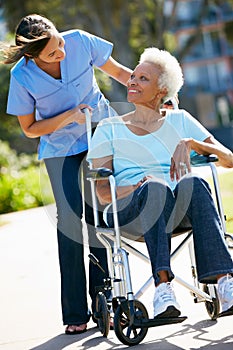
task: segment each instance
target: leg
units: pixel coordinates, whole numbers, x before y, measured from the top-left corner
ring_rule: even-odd
[[[177,199],[175,208],[177,213],[186,212],[192,226],[193,230],[194,244],[198,276],[201,283],[216,283],[218,275],[225,274],[233,272],[233,263],[225,242],[221,222],[218,214],[208,185],[206,181],[196,176],[189,176],[183,178],[179,183],[175,191]]]
[[[160,183],[148,182],[148,197],[144,195],[142,200],[144,206],[143,215],[141,215],[142,226],[145,228],[145,240],[151,261],[153,274],[157,288],[156,287],[154,298],[154,318],[167,318],[178,317],[180,314],[180,307],[176,300],[172,286],[170,282],[174,276],[171,270],[170,263],[170,247],[171,233],[174,226],[172,212],[175,202],[174,196],[170,188]],[[154,210],[158,213],[154,216],[155,222],[150,224],[150,218]]]
[[[151,262],[152,270],[156,285],[160,283],[159,274],[160,271],[167,271],[169,276],[169,281],[174,277],[170,267],[170,254],[171,224],[168,228],[168,223],[175,201],[172,191],[167,186],[160,182],[151,181],[147,181],[139,188],[133,194],[130,201],[129,197],[118,201],[119,219],[120,225],[123,231],[129,232],[136,236],[144,236]],[[114,224],[109,216],[110,224]]]
[[[84,154],[63,158],[46,159],[45,162],[50,179],[57,207],[58,220],[57,225],[59,256],[61,279],[61,296],[63,320],[64,324],[73,325],[79,325],[87,323],[89,319],[88,308],[86,294],[86,279],[83,252],[83,247],[82,224],[81,220],[82,216],[82,200],[80,188],[78,181],[79,170]]]
[[[187,215],[189,218],[192,225],[198,277],[202,283],[216,283],[218,280],[218,290],[220,299],[222,306],[222,310],[225,315],[233,314],[233,279],[230,275],[233,271],[233,262],[225,241],[221,222],[217,211],[208,185],[203,179],[196,177],[184,177],[177,187],[176,192],[179,198],[178,205],[182,209],[186,204]]]

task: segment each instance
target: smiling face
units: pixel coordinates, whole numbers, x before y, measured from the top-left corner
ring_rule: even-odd
[[[64,48],[65,42],[58,32],[54,32],[49,41],[45,47],[41,52],[37,58],[35,58],[35,62],[37,60],[44,63],[52,63],[59,62],[63,60],[64,60],[66,54]]]
[[[128,102],[135,103],[133,104],[143,105],[153,109],[157,107],[160,108],[161,100],[166,93],[165,91],[158,87],[158,78],[161,73],[161,69],[152,63],[147,62],[143,62],[136,67],[127,83],[128,94],[127,97]]]

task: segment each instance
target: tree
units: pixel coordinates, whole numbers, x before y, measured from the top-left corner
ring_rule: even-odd
[[[35,2],[28,0],[21,1],[19,7],[17,0],[0,1],[0,5],[4,10],[10,32],[14,32],[16,24],[25,14],[32,13],[39,13],[48,17],[53,20],[59,29],[62,30],[78,27],[105,38],[113,42],[115,46],[114,56],[125,64],[132,67],[137,61],[139,55],[144,48],[152,45],[161,48],[167,48],[171,51],[175,51],[175,44],[171,45],[172,37],[172,33],[176,26],[176,15],[177,7],[181,1],[177,0],[114,0],[110,1],[102,0],[55,0]],[[185,46],[176,51],[181,60],[187,53],[199,38],[199,26],[204,17],[208,14],[209,6],[221,8],[227,4],[232,8],[233,4],[233,0],[203,0],[195,32]],[[171,7],[170,16],[166,16],[165,11],[168,5]]]
[[[164,47],[163,37],[164,39],[163,1],[146,0],[142,1],[136,0],[132,1],[118,0],[111,1],[101,0],[50,0],[49,2],[41,1],[37,3],[28,0],[22,1],[22,7],[16,6],[16,0],[9,0],[3,4],[5,15],[7,19],[9,30],[14,33],[16,24],[25,14],[32,13],[39,13],[44,15],[51,19],[55,23],[59,30],[64,30],[76,27],[86,30],[114,42],[114,51],[113,56],[122,63],[130,67],[134,67],[143,48],[147,46],[155,46]],[[120,101],[125,98],[125,90],[118,83],[112,82],[113,87],[110,91],[106,91],[108,97],[116,101]]]
[[[154,46],[167,49],[171,52],[182,62],[185,56],[189,53],[192,48],[200,39],[200,29],[202,20],[207,16],[209,7],[218,8],[228,5],[232,8],[233,4],[233,0],[203,0],[197,25],[193,33],[183,47],[178,47],[174,37],[174,32],[177,26],[176,17],[177,8],[180,6],[181,1],[177,0],[115,0],[108,1],[104,0],[55,0],[34,2],[30,0],[21,0],[19,7],[17,0],[0,0],[0,5],[4,10],[5,17],[7,21],[9,30],[13,33],[16,25],[23,16],[30,13],[38,13],[44,15],[52,20],[60,31],[66,30],[75,27],[86,30],[113,42],[114,46],[113,57],[132,69],[136,65],[140,54],[145,47]],[[120,101],[125,101],[126,89],[113,80],[109,79],[98,71],[97,77],[103,91],[110,100],[115,102]],[[224,30],[227,38],[232,41],[232,23],[229,23]],[[0,83],[0,88],[3,83],[1,78]]]

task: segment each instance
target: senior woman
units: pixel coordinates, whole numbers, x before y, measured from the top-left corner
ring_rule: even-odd
[[[166,51],[155,48],[148,48],[142,53],[139,63],[134,70],[127,84],[128,91],[127,100],[135,105],[135,110],[125,115],[106,119],[100,122],[92,139],[88,157],[92,162],[94,168],[105,167],[112,169],[116,179],[117,189],[117,200],[120,227],[135,235],[143,235],[148,249],[155,284],[154,309],[154,317],[176,317],[180,315],[180,308],[175,296],[171,282],[174,276],[170,264],[170,242],[172,230],[184,220],[189,220],[193,230],[195,251],[199,281],[203,283],[218,283],[218,291],[223,313],[229,314],[233,313],[233,262],[225,244],[223,230],[208,185],[203,179],[191,174],[190,157],[191,152],[207,155],[213,153],[219,157],[219,165],[229,168],[233,166],[233,156],[232,152],[219,143],[200,123],[184,110],[160,110],[163,103],[177,95],[183,84],[183,77],[181,68],[176,58]],[[111,212],[111,195],[108,181],[97,181],[97,195],[101,204],[107,205],[107,222],[109,226],[113,227],[113,216]]]

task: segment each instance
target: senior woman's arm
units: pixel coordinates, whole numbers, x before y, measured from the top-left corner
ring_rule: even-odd
[[[191,138],[182,139],[177,146],[171,160],[170,175],[173,181],[176,177],[177,181],[183,175],[186,170],[191,171],[190,158],[190,151],[192,150],[199,154],[204,155],[215,154],[218,158],[218,165],[227,168],[233,168],[233,154],[228,148],[224,146],[219,142],[212,136],[210,136],[202,142]]]
[[[106,205],[110,203],[111,203],[112,199],[111,198],[111,194],[109,182],[108,180],[97,180],[96,183],[96,194],[99,201],[101,205]],[[142,184],[143,180],[141,181],[135,185],[123,186],[117,186],[116,190],[117,198],[118,199],[120,199],[126,197],[131,193],[134,191]],[[108,156],[106,157],[93,159],[92,161],[93,165],[93,168],[99,168],[103,167],[108,169],[113,170],[113,165],[112,156]]]

